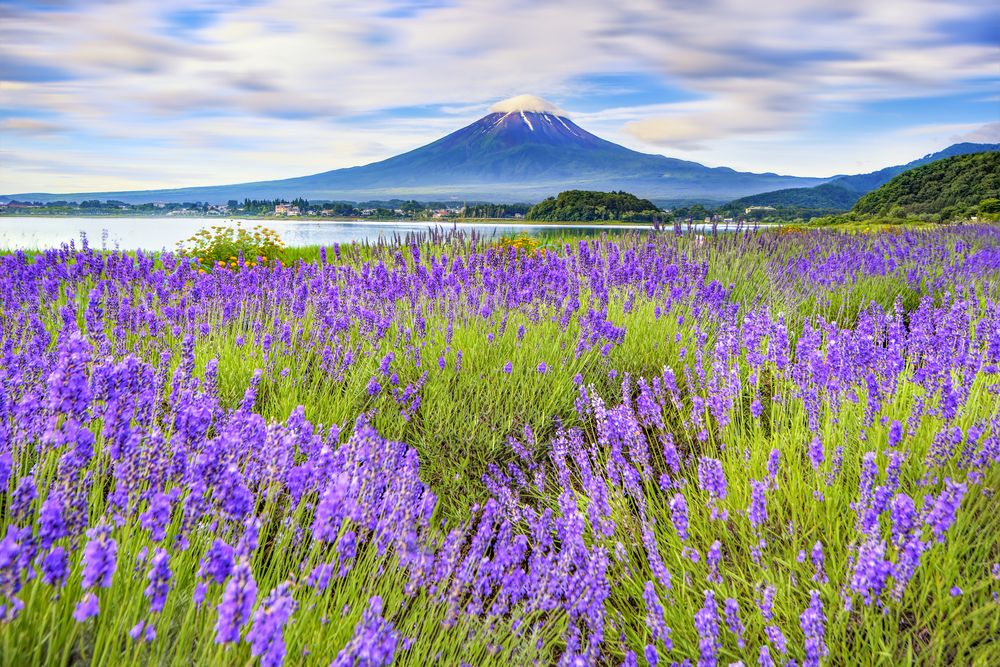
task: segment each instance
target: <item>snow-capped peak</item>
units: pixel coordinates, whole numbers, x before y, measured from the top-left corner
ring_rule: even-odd
[[[566,116],[565,112],[549,102],[539,97],[532,95],[525,94],[512,97],[501,101],[490,107],[489,111],[492,113],[514,113],[518,112],[541,113],[546,113],[558,116]]]

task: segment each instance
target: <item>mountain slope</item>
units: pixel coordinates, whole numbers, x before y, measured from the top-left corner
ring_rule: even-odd
[[[499,201],[536,201],[568,189],[626,190],[642,197],[659,200],[696,199],[721,201],[773,189],[820,184],[827,179],[736,172],[727,168],[710,168],[697,163],[634,151],[589,133],[542,99],[521,95],[496,105],[487,116],[430,144],[380,162],[290,179],[220,186],[122,192],[59,194],[31,193],[4,197],[42,201],[61,199],[115,199],[127,202],[169,201],[173,202],[196,201],[218,202],[249,197],[259,199],[303,197],[314,200],[362,200],[402,198],[442,200],[448,198]]]
[[[1000,151],[1000,144],[959,143],[903,165],[892,166],[870,173],[837,177],[824,184],[808,188],[792,188],[762,193],[734,200],[719,210],[738,213],[751,206],[772,206],[791,217],[828,214],[848,211],[865,194],[887,183],[897,176],[920,166],[953,156],[995,151]]]
[[[834,181],[810,188],[792,188],[753,195],[735,200],[720,208],[720,211],[735,214],[740,214],[752,206],[771,207],[784,211],[789,210],[796,212],[804,211],[830,213],[849,210],[860,196],[857,192]]]
[[[953,156],[992,151],[1000,151],[1000,144],[980,144],[964,142],[964,143],[954,144],[942,150],[928,155],[903,165],[889,167],[865,174],[849,176],[843,176],[833,179],[830,183],[839,185],[863,194],[871,191],[887,183],[898,175],[919,166]]]
[[[886,184],[860,198],[852,209],[852,214],[903,217],[931,214],[940,216],[944,219],[973,214],[984,199],[1000,198],[1000,151],[954,156],[915,168],[896,177]]]

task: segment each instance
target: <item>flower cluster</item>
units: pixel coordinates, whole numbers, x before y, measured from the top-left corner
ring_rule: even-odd
[[[820,232],[786,237],[752,232],[696,242],[670,233],[581,240],[544,253],[514,253],[470,239],[443,235],[326,252],[319,262],[238,262],[239,270],[204,271],[188,257],[100,252],[68,246],[34,255],[0,255],[6,286],[0,307],[0,624],[22,624],[8,635],[13,654],[37,640],[44,655],[107,663],[154,660],[215,664],[252,659],[272,667],[313,659],[340,667],[394,663],[603,665],[608,664],[838,664],[850,658],[840,619],[828,623],[827,610],[843,613],[855,639],[871,627],[904,658],[935,619],[912,619],[916,596],[934,595],[935,613],[962,614],[998,594],[996,555],[981,546],[1000,464],[1000,231],[970,228],[859,239]],[[936,637],[971,655],[989,642],[988,630]],[[743,284],[730,283],[733,267],[750,267]]]

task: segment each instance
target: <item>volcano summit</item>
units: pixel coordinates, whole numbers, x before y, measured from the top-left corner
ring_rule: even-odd
[[[724,200],[778,189],[816,185],[829,180],[739,172],[726,168],[710,168],[698,163],[638,152],[597,137],[574,123],[565,112],[537,96],[521,95],[496,103],[485,117],[432,143],[380,162],[290,179],[230,185],[162,190],[51,195],[32,193],[11,197],[43,201],[70,198],[111,198],[127,202],[170,201],[223,202],[230,199],[265,199],[302,197],[313,200],[364,200],[401,198],[441,200],[447,198],[496,201],[536,201],[567,189],[626,190],[639,196],[660,201],[684,199]]]

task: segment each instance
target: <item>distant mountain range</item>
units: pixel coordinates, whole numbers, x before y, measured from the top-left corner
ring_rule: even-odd
[[[862,196],[879,188],[889,182],[895,177],[914,168],[953,156],[1000,151],[1000,144],[959,143],[903,165],[893,166],[865,174],[836,177],[821,185],[805,188],[790,188],[756,194],[735,200],[723,207],[725,211],[740,212],[752,206],[770,207],[800,211],[813,211],[819,214],[842,212],[851,209]]]
[[[368,200],[402,198],[425,200],[470,200],[534,202],[568,189],[603,190],[625,190],[657,201],[695,199],[725,201],[736,197],[779,188],[810,186],[822,183],[825,179],[738,172],[728,168],[710,168],[694,162],[638,152],[600,138],[584,130],[551,104],[532,96],[520,96],[495,105],[487,116],[430,144],[380,162],[290,179],[230,185],[159,190],[58,194],[29,192],[0,198],[39,201],[97,199],[114,199],[129,203],[199,201],[217,203],[233,199],[266,199],[303,197],[312,200]]]
[[[379,162],[289,179],[228,185],[156,190],[70,193],[28,193],[0,196],[0,201],[117,200],[128,203],[163,202],[195,202],[220,203],[235,199],[292,199],[301,197],[312,200],[353,201],[392,199],[535,202],[565,190],[624,190],[660,204],[683,201],[725,202],[734,198],[777,190],[800,189],[820,185],[832,179],[794,177],[768,173],[746,173],[723,167],[711,168],[695,162],[638,152],[595,136],[575,124],[564,113],[538,97],[524,95],[496,104],[487,116],[428,145]],[[907,165],[860,176],[843,176],[836,179],[863,193],[874,188],[864,179],[880,180],[882,172],[907,169]]]

